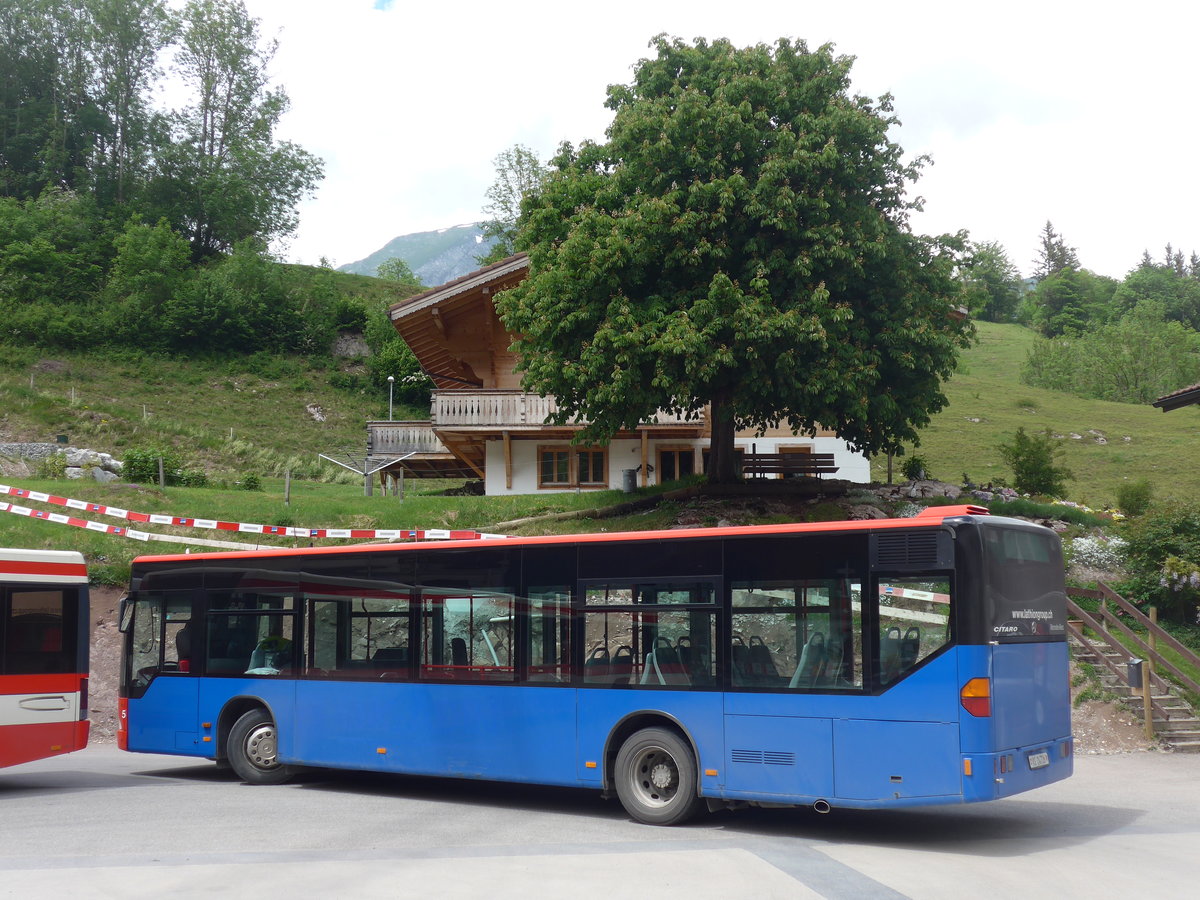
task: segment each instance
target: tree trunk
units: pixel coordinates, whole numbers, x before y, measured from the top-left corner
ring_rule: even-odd
[[[735,450],[735,428],[733,411],[728,392],[722,392],[713,397],[710,408],[711,426],[710,452],[707,473],[710,484],[726,484],[735,483],[740,480]]]

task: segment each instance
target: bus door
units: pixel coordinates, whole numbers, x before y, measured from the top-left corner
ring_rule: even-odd
[[[414,668],[412,604],[416,595],[411,585],[381,581],[368,583],[347,578],[327,579],[327,585],[309,573],[304,579],[306,620],[302,662],[302,679],[296,683],[296,706],[293,744],[296,757],[315,764],[353,768],[402,768],[404,756],[415,735],[406,689],[397,683],[411,682]]]
[[[194,592],[190,590],[142,591],[129,597],[124,607],[122,630],[125,634],[125,667],[123,674],[122,745],[131,750],[171,752],[191,751],[210,756],[212,745],[200,745],[198,718],[198,679],[193,676],[201,654],[202,642],[199,626],[193,615]]]
[[[725,703],[726,774],[725,787],[729,796],[773,794],[783,797],[828,797],[833,795],[833,721],[845,715],[864,685],[861,592],[857,579],[844,576],[817,578],[761,577],[731,582],[730,690]]]
[[[837,797],[868,801],[899,800],[908,798],[954,796],[962,794],[959,716],[959,657],[950,651],[956,639],[953,630],[954,590],[950,573],[936,572],[878,573],[872,578],[866,621],[872,623],[875,692],[860,714],[835,722],[835,758]]]
[[[599,758],[614,726],[623,718],[638,711],[664,713],[680,725],[695,744],[702,764],[711,765],[721,758],[721,697],[718,686],[716,653],[720,583],[717,578],[664,578],[583,580],[578,587],[582,603],[582,629],[584,660],[581,681],[585,690],[579,691],[578,720],[580,757],[579,779],[597,781],[602,773],[586,764]]]

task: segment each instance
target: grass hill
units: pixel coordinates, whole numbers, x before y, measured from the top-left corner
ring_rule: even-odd
[[[957,483],[965,472],[976,484],[1011,476],[997,448],[1022,425],[1029,433],[1047,430],[1063,437],[1064,452],[1059,461],[1075,473],[1068,485],[1071,499],[1097,507],[1114,502],[1120,484],[1145,479],[1152,485],[1157,500],[1200,498],[1200,470],[1191,464],[1200,434],[1200,408],[1184,408],[1167,414],[1147,404],[1130,404],[1082,399],[1069,394],[1026,386],[1019,381],[1021,365],[1036,335],[1022,326],[979,322],[979,343],[964,354],[962,366],[946,387],[949,404],[923,433],[921,445],[915,452],[927,459],[932,477]],[[886,461],[876,460],[872,476],[877,480],[886,480]]]
[[[359,362],[256,356],[233,361],[184,360],[161,357],[42,353],[30,350],[0,354],[0,442],[51,442],[65,434],[70,445],[108,452],[119,458],[130,448],[172,447],[188,467],[209,472],[208,487],[167,488],[45,479],[21,462],[0,456],[0,482],[138,511],[276,525],[370,528],[459,528],[495,530],[495,524],[528,516],[602,506],[628,499],[617,492],[501,498],[444,495],[444,481],[410,481],[403,502],[380,494],[364,498],[361,478],[320,460],[317,454],[345,448],[365,450],[365,421],[387,417],[387,394],[368,387]],[[919,449],[934,477],[957,482],[965,471],[976,483],[1011,476],[1001,461],[997,446],[1019,427],[1064,435],[1065,462],[1075,473],[1070,498],[1098,507],[1112,501],[1121,482],[1146,478],[1159,499],[1200,497],[1200,475],[1190,463],[1200,428],[1200,410],[1188,408],[1165,414],[1151,407],[1087,400],[1022,385],[1017,376],[1033,333],[1017,326],[979,323],[980,342],[965,354],[963,367],[948,385],[949,407],[933,420]],[[0,546],[78,548],[88,556],[98,580],[121,582],[134,555],[173,548],[0,513]],[[667,511],[613,521],[568,520],[547,527],[562,531],[668,527],[676,521]],[[262,493],[238,490],[238,482],[251,473],[267,488]],[[427,410],[396,405],[395,418],[426,418]],[[290,469],[294,476],[290,506],[283,503],[282,475]],[[886,464],[880,459],[874,469],[876,481],[886,480]]]

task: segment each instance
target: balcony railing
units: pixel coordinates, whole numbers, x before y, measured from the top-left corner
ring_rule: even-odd
[[[436,427],[459,426],[497,427],[539,426],[557,409],[555,398],[517,391],[503,390],[446,390],[433,392],[432,409],[432,424]],[[699,426],[702,419],[687,419],[682,416],[660,411],[644,424]],[[567,424],[578,424],[578,420],[571,418]]]
[[[435,435],[431,423],[427,421],[372,421],[367,423],[368,433],[368,450],[371,455],[401,456],[413,453],[431,453],[448,454],[449,450],[445,446]]]

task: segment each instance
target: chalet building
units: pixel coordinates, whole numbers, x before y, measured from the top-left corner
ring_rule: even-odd
[[[555,399],[522,391],[516,356],[509,348],[514,340],[494,312],[493,295],[519,283],[528,273],[528,256],[521,253],[391,306],[390,319],[434,384],[429,421],[368,422],[368,457],[382,474],[412,477],[461,477],[482,479],[487,495],[614,488],[662,483],[703,471],[711,432],[706,417],[690,420],[662,412],[633,429],[616,433],[606,447],[571,445],[579,424],[549,425],[545,420],[555,409]],[[794,435],[784,428],[762,434],[740,433],[735,442],[750,472],[756,458],[786,459],[793,454],[825,454],[822,470],[853,482],[870,482],[869,460],[827,431],[812,437]]]

